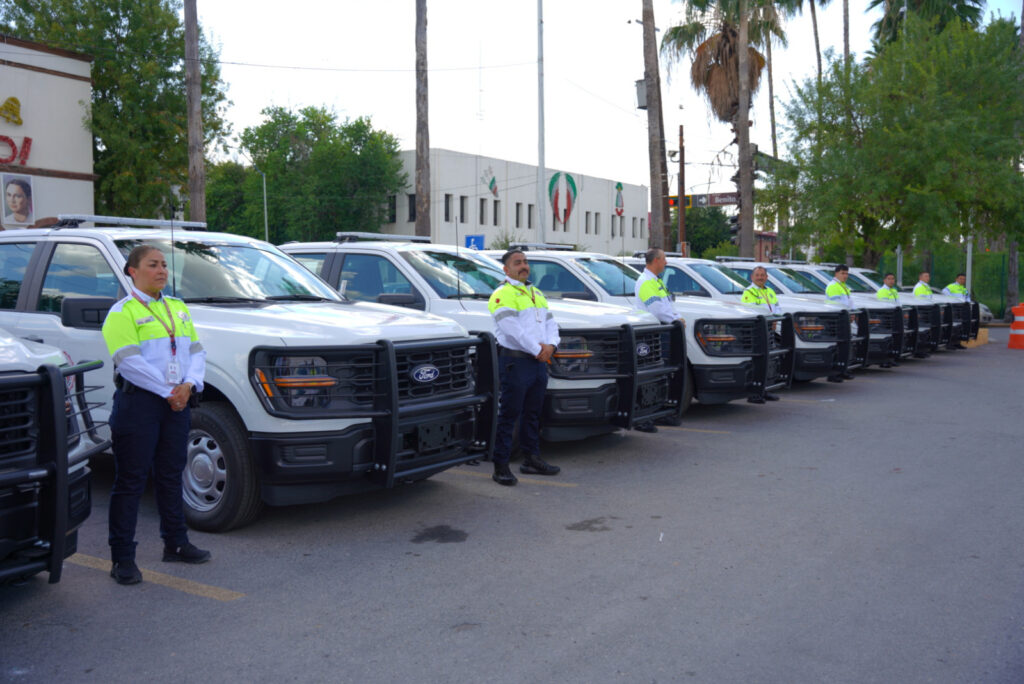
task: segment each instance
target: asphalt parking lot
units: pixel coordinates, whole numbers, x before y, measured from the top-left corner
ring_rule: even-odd
[[[112,472],[109,464],[97,464],[93,511],[59,585],[48,585],[45,574],[19,586],[0,587],[0,680],[18,682],[164,681],[525,682],[1024,682],[1024,426],[1024,352],[1006,349],[1007,329],[992,329],[987,347],[943,353],[890,370],[869,369],[839,386],[819,381],[797,385],[774,404],[694,407],[679,428],[662,428],[658,434],[621,433],[579,443],[546,445],[545,457],[564,468],[559,477],[524,476],[514,489],[491,483],[489,464],[452,470],[417,485],[310,506],[268,509],[254,525],[223,535],[193,534],[193,542],[214,552],[213,562],[195,567],[162,563],[153,499],[143,501],[138,560],[146,582],[119,587],[107,576],[106,505]]]

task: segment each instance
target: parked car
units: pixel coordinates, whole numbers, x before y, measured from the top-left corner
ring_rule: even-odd
[[[685,375],[684,366],[686,349],[681,326],[662,325],[652,314],[620,306],[551,297],[551,293],[541,288],[549,299],[549,307],[560,330],[561,342],[552,360],[542,422],[543,437],[550,440],[570,440],[605,433],[657,419],[681,416]],[[350,298],[359,301],[387,303],[428,312],[454,320],[469,330],[493,332],[495,326],[486,301],[505,278],[500,266],[468,249],[406,241],[353,241],[348,233],[340,233],[337,241],[283,244],[280,248]]]
[[[686,322],[687,370],[691,379],[687,381],[688,396],[684,398],[684,410],[693,398],[704,404],[718,404],[789,386],[792,381],[794,338],[792,319],[779,315],[768,315],[743,305],[705,299],[688,297],[675,299],[673,306]],[[569,251],[527,251],[532,275],[541,290],[550,297],[616,304],[640,309],[633,292],[640,272],[604,254]],[[498,255],[492,251],[488,254],[493,258]]]
[[[122,270],[128,253],[135,245],[150,244],[164,251],[172,274],[166,291],[187,301],[207,355],[205,387],[200,407],[193,411],[184,481],[185,513],[192,528],[223,532],[254,520],[263,503],[278,505],[323,501],[342,494],[419,480],[490,453],[496,414],[496,353],[492,335],[471,335],[450,319],[394,307],[356,302],[341,296],[276,247],[256,239],[206,231],[204,225],[77,215],[63,216],[58,226],[0,233],[0,324],[19,336],[37,339],[66,349],[75,360],[108,358],[100,328],[109,307],[129,290],[130,282]],[[103,377],[101,396],[109,400],[114,390],[112,373]]]
[[[89,459],[109,447],[109,442],[99,435],[91,416],[83,375],[103,367],[101,360],[70,365],[65,354],[55,347],[19,339],[0,329],[0,583],[19,581],[43,571],[48,571],[50,584],[60,581],[64,559],[76,552],[78,530],[91,513],[91,499]]]

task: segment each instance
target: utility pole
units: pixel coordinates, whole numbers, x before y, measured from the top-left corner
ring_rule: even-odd
[[[739,105],[737,115],[737,132],[739,171],[739,256],[751,258],[755,256],[753,226],[754,222],[753,197],[752,151],[750,145],[749,110],[750,81],[749,76],[748,27],[747,4],[746,0],[739,0],[738,70],[740,75],[739,82]]]
[[[186,99],[187,108],[188,138],[190,221],[206,222],[205,197],[205,167],[201,93],[201,67],[199,59],[198,28],[196,0],[185,0],[184,5],[185,35]]]
[[[427,50],[427,31],[426,0],[416,0],[415,54],[416,76],[416,119],[415,190],[415,236],[431,236],[431,187],[429,154],[430,150],[429,139]]]
[[[642,24],[648,123],[651,206],[649,229],[649,246],[663,248],[666,236],[665,232],[667,207],[667,180],[659,71],[653,5],[653,0],[642,0]]]
[[[686,206],[685,195],[685,159],[684,128],[681,124],[679,127],[679,162],[677,206],[678,218],[678,240],[681,250],[685,256],[689,256],[688,250],[686,244],[685,213]]]
[[[545,140],[543,58],[543,0],[538,0],[537,7],[537,27],[538,33],[537,44],[538,56],[537,60],[538,66],[538,159],[536,197],[536,205],[539,242],[546,243],[546,209],[547,203],[546,199]]]

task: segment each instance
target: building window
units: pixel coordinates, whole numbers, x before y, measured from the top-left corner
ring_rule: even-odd
[[[632,237],[635,238],[637,237],[637,218],[633,216],[632,221]]]
[[[515,228],[522,228],[522,202],[517,202],[515,206]]]
[[[640,221],[640,235],[643,236],[644,232],[645,219],[641,218]]]
[[[393,224],[397,222],[397,195],[390,195],[387,199],[388,222]]]
[[[527,217],[528,229],[534,229],[534,219],[535,209],[533,204],[528,204]]]
[[[453,196],[450,194],[444,194],[444,222],[451,222],[451,216],[452,202]]]
[[[588,234],[591,232],[591,212],[587,211],[589,212],[585,212],[585,233]]]
[[[493,202],[493,220],[492,225],[496,226],[500,226],[500,200],[495,199]]]
[[[595,212],[594,217],[594,234],[599,236],[601,228],[601,215],[599,212]]]
[[[459,223],[466,223],[468,214],[468,196],[460,196],[459,201]]]
[[[416,219],[416,194],[408,194],[408,221],[413,223]]]
[[[487,202],[486,198],[480,198],[479,203],[479,209],[478,220],[480,225],[486,225],[487,211]]]

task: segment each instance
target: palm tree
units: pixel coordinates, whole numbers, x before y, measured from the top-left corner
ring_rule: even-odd
[[[946,25],[955,20],[959,20],[976,27],[980,25],[984,0],[871,0],[868,10],[883,8],[883,16],[873,25],[875,44],[883,45],[898,40],[902,30],[904,7],[909,11],[915,12],[924,18],[937,20],[937,30],[941,32]]]
[[[688,4],[684,23],[667,30],[662,43],[662,52],[671,59],[680,60],[686,53],[693,57],[690,73],[692,87],[705,95],[717,119],[733,125],[738,146],[739,169],[738,178],[740,218],[740,256],[753,256],[753,183],[752,158],[749,140],[749,113],[750,95],[756,91],[767,59],[750,44],[764,41],[769,34],[782,37],[774,11],[770,13],[776,20],[768,22],[765,18],[766,2],[748,7],[746,0],[691,0]]]
[[[415,220],[415,235],[429,237],[431,233],[430,206],[430,182],[428,104],[426,14],[426,0],[416,0],[416,26],[415,31],[416,53],[416,141],[415,196],[416,207]]]

